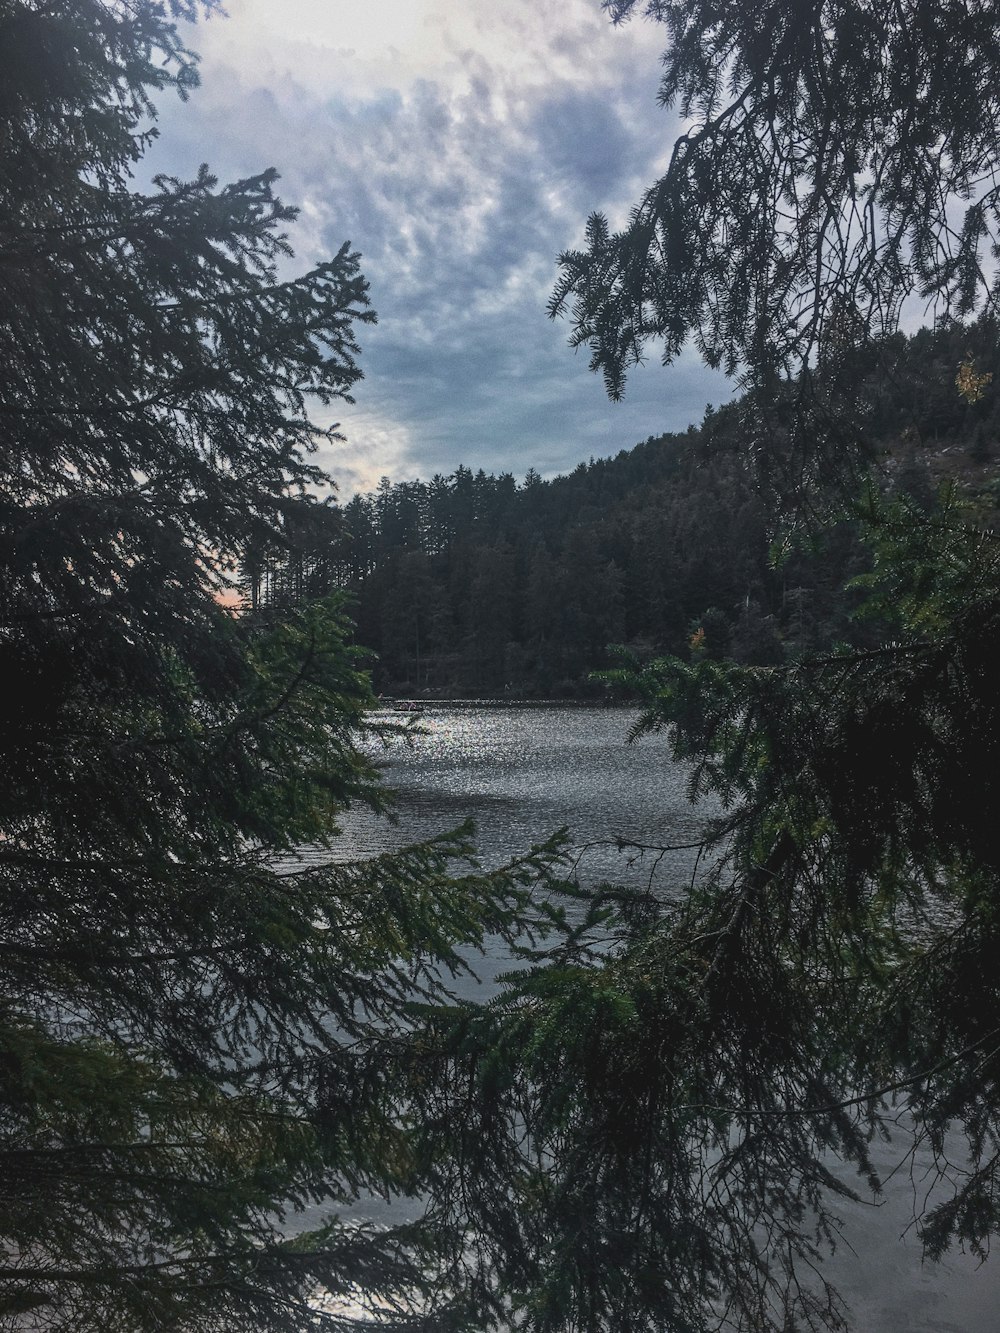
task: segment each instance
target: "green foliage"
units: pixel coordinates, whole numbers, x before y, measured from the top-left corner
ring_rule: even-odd
[[[433,1106],[443,1137],[465,1132],[467,1170],[447,1180],[445,1216],[462,1218],[475,1238],[473,1274],[502,1300],[506,1324],[523,1330],[783,1330],[845,1327],[846,1314],[818,1264],[837,1242],[837,1198],[880,1190],[873,1143],[892,1136],[931,1160],[914,1221],[932,1259],[958,1242],[984,1257],[1000,1223],[997,940],[1000,580],[990,498],[931,486],[914,449],[957,440],[982,468],[996,341],[990,318],[963,328],[948,319],[904,345],[894,330],[903,301],[918,292],[951,317],[993,305],[995,270],[985,257],[997,234],[997,16],[994,4],[703,4],[698,0],[609,0],[616,20],[641,11],[669,27],[662,97],[690,120],[663,179],[648,192],[619,236],[592,217],[585,251],[566,255],[552,311],[573,310],[575,343],[588,343],[613,397],[650,339],[662,339],[668,362],[691,336],[708,362],[744,372],[749,393],[728,412],[751,479],[795,515],[800,533],[777,532],[787,572],[808,544],[837,551],[847,528],[868,553],[838,565],[852,585],[839,610],[851,634],[818,636],[799,605],[789,658],[769,664],[724,661],[707,652],[706,598],[690,612],[687,656],[626,663],[614,677],[647,700],[641,729],[666,730],[693,789],[717,810],[695,878],[634,913],[626,901],[600,922],[604,950],[588,957],[577,938],[557,945],[549,967],[517,975],[487,1010],[438,1016],[438,1050],[450,1073]],[[896,455],[845,517],[860,471],[890,434]]]
[[[277,280],[292,212],[275,197],[273,172],[220,188],[210,175],[131,190],[154,94],[195,82],[172,21],[194,6],[0,0],[7,73],[0,99],[0,410],[7,425],[0,486],[0,657],[10,701],[1,723],[3,820],[0,843],[0,1236],[0,1317],[10,1326],[83,1330],[348,1328],[350,1315],[310,1305],[318,1291],[365,1299],[385,1329],[676,1330],[837,1327],[841,1310],[815,1265],[835,1237],[835,1200],[852,1192],[833,1154],[876,1189],[871,1137],[902,1123],[942,1161],[963,1128],[970,1170],[920,1223],[932,1256],[958,1240],[983,1253],[997,1224],[997,763],[1000,584],[984,507],[871,490],[853,518],[872,556],[858,561],[842,526],[820,540],[863,612],[853,644],[823,646],[845,605],[818,627],[798,613],[789,661],[753,665],[764,634],[748,578],[719,593],[707,557],[673,619],[687,645],[716,605],[749,647],[740,665],[699,650],[621,671],[719,813],[691,889],[662,899],[601,891],[575,927],[535,898],[563,864],[559,838],[490,873],[478,867],[469,829],[372,861],[300,864],[295,845],[330,840],[347,805],[384,802],[362,740],[372,699],[336,598],[327,542],[338,520],[315,500],[308,401],[345,399],[359,377],[354,327],[374,316],[351,248],[296,281]],[[693,329],[710,360],[745,360],[754,392],[705,424],[750,452],[756,477],[826,481],[823,453],[844,440],[858,453],[890,408],[885,365],[912,375],[914,361],[887,332],[901,296],[919,286],[966,311],[993,195],[969,198],[968,225],[948,250],[939,212],[995,162],[995,36],[992,6],[717,6],[652,4],[674,29],[665,90],[701,117],[623,239],[592,223],[590,255],[570,257],[560,303],[574,296],[612,391],[647,336],[664,335],[670,354]],[[463,470],[354,507],[358,568],[370,573],[394,551],[425,597],[380,608],[395,631],[432,643],[445,609],[422,557],[467,563],[482,599],[519,554],[501,541],[516,487]],[[591,522],[612,497],[611,470],[596,466],[554,488],[532,479],[521,494],[536,531],[551,497],[593,490],[556,552],[534,547],[524,573],[535,630],[575,604],[587,652],[642,599]],[[928,334],[941,368],[920,428],[926,434],[988,426],[994,400],[956,394],[961,363],[983,376],[994,327]],[[722,450],[719,516],[673,511],[692,563],[710,531],[723,554],[733,512],[769,539],[763,509],[732,504],[750,474]],[[524,964],[485,1007],[456,1003],[447,986],[489,936],[499,936]],[[336,1218],[367,1196],[406,1196],[420,1221],[382,1231]],[[461,632],[491,655],[517,632],[518,607],[505,602],[495,624],[460,596]],[[217,600],[240,563],[252,610],[236,618]],[[647,512],[633,533],[654,566],[665,536]],[[297,1209],[327,1209],[314,1231],[288,1236]]]
[[[870,378],[893,383],[892,344],[904,308],[918,297],[940,325],[995,310],[995,270],[990,257],[1000,234],[1000,192],[993,175],[1000,152],[997,107],[1000,66],[995,4],[823,0],[807,7],[776,0],[749,7],[733,0],[604,0],[615,23],[643,14],[668,30],[659,100],[686,124],[675,139],[666,171],[644,194],[619,233],[597,212],[588,220],[585,249],[564,252],[549,313],[572,316],[571,345],[587,345],[613,399],[623,395],[628,372],[654,342],[669,365],[689,340],[709,364],[739,376],[748,393],[744,416],[744,446],[789,508],[806,511],[829,486],[853,492],[873,451],[866,420],[871,404]],[[957,405],[975,406],[955,393],[956,374],[969,357],[958,355],[948,371],[949,394]]]
[[[377,655],[373,676],[379,689],[392,694],[587,694],[595,690],[588,673],[607,662],[606,645],[623,640],[652,651],[684,650],[694,629],[688,624],[715,606],[712,651],[721,655],[731,644],[742,660],[782,661],[785,640],[803,634],[792,613],[808,601],[814,639],[848,631],[841,584],[857,567],[858,544],[843,536],[812,559],[802,552],[778,572],[769,559],[770,533],[762,500],[748,491],[749,469],[737,453],[736,412],[715,413],[698,432],[653,438],[611,459],[593,461],[569,475],[516,488],[505,479],[460,469],[450,477],[382,485],[376,496],[355,496],[342,512],[342,525],[314,535],[318,542],[271,553],[246,595],[249,603],[281,605],[331,586],[343,586],[355,597],[359,635]]]
[[[616,677],[648,701],[636,732],[666,729],[676,759],[690,766],[692,798],[708,797],[716,809],[696,880],[631,912],[626,894],[592,903],[589,918],[605,943],[590,953],[581,934],[558,944],[543,967],[509,976],[505,991],[486,1010],[436,1014],[437,1057],[447,1070],[421,1115],[443,1144],[465,1137],[440,1191],[443,1214],[475,1235],[475,1278],[506,1297],[497,1327],[531,1330],[846,1328],[846,1312],[820,1265],[839,1238],[837,1202],[879,1193],[876,1143],[889,1137],[929,1152],[936,1186],[917,1222],[929,1256],[938,1257],[958,1241],[984,1257],[995,1229],[1000,1103],[996,804],[1000,725],[994,688],[1000,594],[993,540],[947,492],[922,537],[907,501],[868,500],[860,512],[874,557],[861,611],[893,625],[896,636],[869,650],[843,648],[772,667],[742,666],[704,656],[623,665]],[[964,1143],[962,1170],[948,1174]]]
[[[869,0],[801,6],[773,0],[750,9],[734,0],[605,0],[616,23],[642,12],[668,29],[659,100],[693,123],[676,139],[666,174],[647,191],[622,233],[612,234],[602,214],[590,217],[586,251],[565,253],[552,311],[572,306],[575,345],[587,343],[613,397],[621,394],[628,367],[638,361],[649,338],[662,339],[668,363],[691,335],[709,364],[745,368],[763,385],[779,370],[819,363],[840,371],[854,346],[894,330],[901,304],[912,292],[939,303],[941,313],[966,317],[990,290],[988,254],[997,237],[1000,197],[990,174],[1000,154],[996,12],[992,3],[927,5],[918,0],[890,7]]]
[[[285,533],[287,541],[255,566],[245,593],[250,604],[283,605],[342,586],[353,595],[360,637],[378,656],[373,668],[377,689],[390,694],[540,696],[594,691],[588,673],[607,664],[607,644],[622,640],[647,657],[664,652],[686,654],[699,627],[709,629],[706,652],[754,665],[773,665],[843,642],[875,647],[884,628],[875,618],[853,619],[861,585],[844,587],[870,566],[871,551],[861,540],[855,489],[816,493],[816,471],[802,466],[800,434],[811,422],[795,386],[786,387],[783,404],[769,411],[785,424],[764,434],[760,395],[747,394],[681,435],[656,436],[616,456],[582,464],[567,476],[524,482],[460,468],[449,477],[381,484],[376,494],[355,496],[341,511],[319,510],[320,522]],[[909,497],[927,509],[942,481],[974,485],[980,494],[980,522],[991,523],[996,503],[989,489],[990,440],[1000,437],[1000,399],[990,383],[973,405],[964,401],[956,384],[957,369],[964,363],[991,364],[1000,348],[995,321],[987,317],[881,341],[875,363],[852,381],[850,441],[884,464],[873,493]],[[794,507],[793,521],[776,521],[775,501]]]
[[[302,864],[292,854],[300,843],[329,844],[351,803],[385,808],[367,720],[374,702],[337,595],[236,616],[220,602],[239,561],[325,528],[331,511],[310,497],[324,477],[309,458],[317,442],[337,435],[310,420],[306,402],[346,400],[359,375],[354,328],[374,317],[350,246],[299,279],[278,280],[292,211],[275,196],[273,171],[220,188],[205,168],[190,183],[160,178],[149,195],[131,188],[156,94],[196,83],[173,19],[196,15],[195,4],[0,1],[0,41],[7,63],[0,99],[0,396],[0,664],[7,693],[0,729],[0,1166],[0,1320],[4,1327],[84,1331],[346,1329],[354,1318],[312,1304],[319,1291],[369,1300],[386,1328],[411,1327],[432,1290],[443,1328],[453,1318],[455,1237],[429,1222],[385,1230],[336,1220],[359,1196],[424,1195],[434,1172],[404,1093],[418,1030],[415,1000],[438,1004],[488,936],[526,944],[555,917],[532,906],[532,891],[562,864],[558,838],[495,872],[478,869],[469,828],[373,861]],[[287,1238],[303,1208],[321,1221],[316,1230]]]

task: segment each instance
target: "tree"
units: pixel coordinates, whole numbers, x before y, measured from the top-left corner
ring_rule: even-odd
[[[613,394],[622,391],[625,372],[651,336],[662,338],[668,362],[692,333],[709,362],[763,374],[833,356],[844,343],[893,331],[901,303],[913,293],[940,303],[940,313],[966,317],[993,289],[987,257],[1000,221],[1000,189],[991,177],[1000,149],[996,71],[999,55],[995,7],[986,0],[933,5],[922,1],[886,6],[862,0],[797,6],[775,0],[753,9],[693,0],[605,0],[615,23],[640,12],[668,26],[660,100],[694,122],[675,144],[666,174],[646,193],[623,232],[612,236],[600,214],[590,218],[587,252],[566,254],[554,305],[576,300],[574,342],[588,342]]]
[[[606,952],[590,960],[572,939],[549,966],[523,975],[484,1013],[440,1017],[441,1052],[454,1062],[448,1110],[472,1144],[497,1143],[482,1174],[464,1179],[452,1205],[479,1238],[480,1270],[507,1296],[510,1327],[531,1331],[843,1328],[845,1310],[818,1265],[836,1237],[836,1199],[880,1189],[871,1141],[892,1133],[928,1150],[939,1174],[915,1220],[930,1258],[958,1242],[983,1257],[1000,1222],[1000,997],[996,969],[1000,859],[995,829],[1000,728],[994,684],[1000,653],[1000,565],[987,497],[964,500],[946,489],[929,508],[903,494],[888,500],[876,476],[855,491],[851,510],[873,556],[854,588],[881,640],[861,649],[833,644],[781,666],[734,665],[705,655],[625,666],[618,677],[645,694],[643,729],[668,729],[676,757],[691,765],[693,794],[714,797],[719,809],[694,886],[640,905],[607,891]],[[651,339],[662,339],[667,362],[691,335],[709,362],[743,372],[748,393],[736,410],[745,448],[765,489],[777,472],[798,514],[846,507],[843,462],[862,462],[875,398],[865,398],[860,368],[893,370],[899,309],[912,294],[937,302],[942,316],[994,308],[999,155],[997,6],[985,0],[746,4],[692,0],[608,0],[614,19],[641,11],[669,27],[662,98],[694,123],[620,235],[592,217],[585,251],[566,254],[552,310],[573,309],[573,342],[588,343],[614,397]],[[487,1084],[488,1105],[469,1093]]]
[[[915,296],[941,319],[967,316],[980,305],[994,309],[993,251],[1000,222],[1000,189],[993,175],[1000,148],[996,7],[988,0],[816,3],[797,5],[778,0],[751,7],[705,0],[604,0],[614,22],[641,13],[666,25],[669,35],[659,100],[693,122],[674,144],[666,174],[646,192],[623,231],[613,234],[600,213],[589,219],[586,250],[566,252],[551,311],[573,310],[573,344],[587,344],[613,398],[622,395],[628,370],[651,340],[662,340],[664,363],[672,361],[690,336],[708,363],[741,373],[755,394],[745,415],[748,445],[760,449],[789,433],[797,443],[784,473],[792,490],[802,476],[840,475],[864,441],[853,378],[896,325],[906,300]]]
[[[204,167],[193,181],[158,178],[150,194],[130,188],[158,93],[192,88],[196,69],[174,26],[202,6],[149,0],[0,0],[5,73],[0,98],[0,384],[0,664],[6,692],[0,731],[2,818],[0,833],[0,1319],[6,1328],[107,1330],[346,1328],[349,1318],[309,1308],[317,1287],[382,1301],[386,1327],[411,1327],[404,1301],[442,1281],[451,1238],[424,1225],[380,1233],[329,1218],[318,1232],[287,1240],[282,1222],[302,1204],[344,1205],[362,1193],[421,1193],[430,1165],[401,1098],[419,1028],[411,1004],[442,997],[447,971],[463,968],[485,931],[512,936],[528,922],[527,891],[558,857],[551,847],[494,874],[475,873],[467,830],[374,862],[303,867],[291,855],[301,842],[328,843],[351,801],[384,807],[376,766],[361,747],[372,697],[336,599],[235,616],[219,601],[242,558],[291,544],[324,516],[310,494],[326,480],[308,456],[325,432],[311,422],[308,404],[346,400],[359,375],[355,327],[373,319],[357,257],[348,246],[298,279],[277,277],[293,212],[274,195],[274,171],[221,187]],[[447,1284],[437,1294],[443,1328],[451,1318]]]

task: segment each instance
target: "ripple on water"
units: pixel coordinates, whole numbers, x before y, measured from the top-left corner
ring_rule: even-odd
[[[673,845],[695,842],[716,808],[706,802],[692,806],[686,799],[687,771],[672,760],[665,736],[647,737],[630,746],[625,743],[635,711],[587,707],[491,706],[424,705],[419,721],[425,734],[376,753],[397,796],[398,821],[394,824],[363,809],[348,810],[334,850],[302,848],[303,861],[357,859],[420,841],[473,817],[484,864],[495,865],[566,825],[579,851],[577,873],[585,885],[608,879],[644,888],[654,870],[657,889],[669,895],[689,882],[695,859],[693,850],[675,852],[657,861],[631,859],[608,844],[617,839]],[[957,1252],[938,1265],[924,1265],[911,1227],[913,1179],[897,1172],[878,1206],[843,1205],[843,1240],[828,1270],[850,1305],[857,1333],[994,1333],[1000,1325],[1000,1270]],[[510,964],[499,948],[489,948],[477,967],[481,978],[461,983],[465,994],[485,998],[495,987],[494,976]],[[404,1219],[382,1200],[360,1204],[357,1216],[385,1224]],[[906,1149],[886,1146],[877,1165],[885,1177]]]
[[[709,805],[691,806],[685,796],[687,773],[672,761],[664,736],[647,737],[630,746],[625,741],[637,714],[631,710],[584,707],[573,708],[433,706],[420,717],[423,734],[374,753],[383,765],[386,784],[396,793],[396,824],[358,808],[345,813],[342,836],[332,854],[337,860],[375,854],[449,830],[470,816],[476,823],[478,845],[486,865],[495,865],[566,826],[579,853],[577,873],[584,884],[610,879],[643,887],[649,878],[651,861],[620,853],[612,845],[616,839],[676,844],[694,842],[713,810]],[[666,856],[657,867],[657,883],[662,890],[687,881],[693,864],[692,852]]]

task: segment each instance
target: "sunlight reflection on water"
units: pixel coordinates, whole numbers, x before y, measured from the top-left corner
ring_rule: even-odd
[[[689,844],[697,839],[714,806],[689,804],[685,796],[687,773],[672,761],[665,736],[650,736],[628,746],[625,739],[637,714],[631,710],[590,707],[542,707],[430,706],[418,719],[425,732],[408,744],[398,741],[376,755],[383,764],[386,783],[396,793],[396,824],[361,809],[349,810],[342,820],[343,834],[332,854],[335,860],[371,855],[430,837],[473,817],[484,864],[495,865],[567,825],[577,853],[576,873],[584,885],[607,879],[640,887],[650,881],[651,861],[627,856],[609,844],[618,838],[662,844]],[[656,887],[666,894],[688,882],[695,856],[688,850],[666,855],[656,867]],[[303,857],[328,858],[332,853],[303,851]]]

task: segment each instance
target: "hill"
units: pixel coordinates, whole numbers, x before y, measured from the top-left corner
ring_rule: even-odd
[[[701,652],[765,665],[813,652],[834,641],[862,642],[875,631],[852,623],[853,597],[843,588],[868,562],[848,514],[816,542],[792,544],[779,561],[774,540],[789,531],[782,487],[797,464],[774,438],[756,441],[753,403],[745,397],[718,410],[708,408],[699,427],[651,438],[611,458],[581,462],[571,474],[545,481],[531,468],[523,480],[464,468],[423,481],[382,482],[373,494],[356,496],[290,552],[272,552],[258,564],[248,596],[279,601],[341,585],[354,597],[359,640],[375,653],[374,684],[384,693],[436,697],[489,694],[526,697],[600,694],[589,673],[607,663],[607,644],[627,643],[639,657],[686,653],[695,634]],[[995,509],[994,464],[1000,438],[1000,397],[986,368],[997,364],[1000,340],[992,320],[901,335],[871,350],[857,380],[854,418],[881,488],[905,490],[931,506],[937,486],[952,481],[981,493],[986,514]],[[752,483],[747,452],[765,446],[773,459],[771,489]],[[822,404],[790,387],[789,411],[821,411]]]

